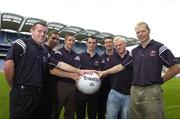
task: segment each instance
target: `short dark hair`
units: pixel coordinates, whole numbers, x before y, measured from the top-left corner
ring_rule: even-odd
[[[74,38],[74,34],[72,33],[67,33],[65,36],[65,41],[69,36],[73,36]]]
[[[88,38],[97,39],[94,35],[89,35]]]
[[[52,32],[48,32],[48,38],[53,34],[61,35],[56,31],[50,31]]]
[[[105,37],[104,40],[108,39],[112,39],[113,41],[113,37]]]
[[[97,43],[97,38],[93,35],[89,35],[87,39],[86,40],[87,42],[89,38],[94,39],[95,39]]]
[[[47,24],[44,22],[38,22],[34,23],[31,27],[31,29],[34,29],[36,25],[39,25],[37,24],[47,27]]]

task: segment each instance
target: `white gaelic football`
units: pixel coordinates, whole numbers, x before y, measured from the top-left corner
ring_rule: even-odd
[[[88,94],[92,94],[96,93],[99,89],[101,85],[101,81],[99,77],[96,73],[92,73],[94,74],[86,74],[79,79],[76,84],[78,89],[83,93]]]

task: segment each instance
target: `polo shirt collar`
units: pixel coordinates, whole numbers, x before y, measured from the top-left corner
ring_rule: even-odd
[[[129,51],[127,50],[126,49],[126,53],[123,58],[127,57],[129,55]],[[116,56],[120,57],[118,53],[117,52],[113,53],[117,55]]]
[[[49,45],[45,43],[45,45],[44,43],[45,47],[49,50],[48,51],[52,52],[50,51],[54,51],[48,46]]]
[[[147,48],[149,46],[154,44],[155,42],[152,38],[145,48]],[[143,48],[141,44],[139,44],[139,48]]]
[[[42,46],[38,44],[31,38],[30,37],[30,42],[34,45],[38,47],[42,48]]]
[[[64,47],[63,46],[62,50],[67,53],[72,53],[73,52],[72,48],[70,51],[68,50]]]
[[[97,55],[96,51],[95,54],[91,57],[95,57]],[[90,55],[86,50],[86,54],[90,56]]]

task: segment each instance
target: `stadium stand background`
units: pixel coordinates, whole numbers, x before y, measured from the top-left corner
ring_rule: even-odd
[[[48,30],[51,31],[56,31],[60,33],[60,42],[56,49],[57,49],[63,46],[64,41],[64,37],[66,33],[71,33],[75,35],[76,39],[76,41],[74,50],[79,53],[86,50],[86,46],[85,41],[89,35],[93,35],[97,37],[98,41],[98,45],[97,49],[96,49],[99,54],[101,54],[104,52],[104,48],[102,44],[105,37],[110,37],[121,36],[125,38],[127,42],[128,46],[132,46],[138,44],[138,43],[137,39],[129,37],[126,37],[122,35],[116,35],[109,33],[102,32],[94,30],[88,29],[84,29],[80,27],[76,26],[68,26],[64,24],[56,22],[49,22],[45,20],[36,18],[29,17],[25,17],[17,14],[9,13],[0,13],[0,58],[4,58],[6,55],[10,47],[14,40],[19,39],[24,39],[30,37],[30,33],[29,32],[31,25],[37,22],[43,22],[47,24],[48,26]]]
[[[74,49],[77,53],[81,53],[81,52],[86,50],[86,40],[89,35],[94,35],[98,40],[98,45],[97,49],[96,49],[99,54],[102,54],[103,53],[105,48],[104,48],[102,44],[105,37],[110,37],[114,38],[116,36],[120,36],[125,38],[127,42],[128,49],[130,50],[138,44],[139,44],[138,40],[134,38],[121,35],[115,35],[111,33],[97,31],[97,30],[88,29],[84,29],[80,27],[76,26],[68,26],[64,24],[56,22],[51,22],[41,19],[29,17],[25,17],[17,14],[11,13],[4,13],[0,12],[0,70],[1,72],[3,69],[3,65],[4,61],[2,60],[1,59],[4,59],[12,43],[17,39],[25,39],[29,37],[30,37],[30,28],[34,23],[39,22],[43,22],[47,24],[48,26],[48,30],[51,31],[56,31],[60,33],[60,40],[59,45],[55,48],[57,49],[63,46],[64,42],[64,38],[66,33],[71,33],[75,35],[76,39],[76,41]],[[176,57],[176,61],[180,64],[180,57]],[[177,76],[180,77],[180,74]]]

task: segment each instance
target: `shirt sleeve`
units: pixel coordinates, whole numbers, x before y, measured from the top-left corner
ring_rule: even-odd
[[[160,55],[162,65],[165,65],[166,67],[170,67],[175,64],[176,64],[175,58],[173,54],[167,47],[163,45],[163,47],[162,45],[159,49],[159,57]]]
[[[20,57],[25,53],[26,47],[25,43],[21,40],[16,40],[11,46],[9,50],[5,59],[6,60],[10,60],[8,59],[13,60],[14,60],[15,64],[16,63],[20,60]]]
[[[56,51],[53,53],[52,52],[49,60],[49,65],[50,69],[52,69],[56,67],[60,61],[61,63],[62,61],[62,53],[58,50]]]
[[[135,58],[135,56],[134,58],[131,51],[126,58],[121,62],[121,65],[125,67],[130,66],[132,66],[132,63]]]

